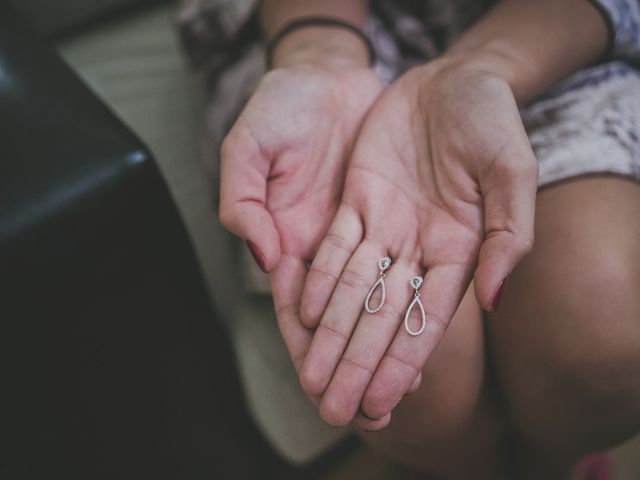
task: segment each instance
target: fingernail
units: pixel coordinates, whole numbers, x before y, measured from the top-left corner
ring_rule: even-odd
[[[265,266],[265,259],[262,253],[253,242],[247,240],[246,243],[248,248],[259,267],[263,272],[267,273]]]
[[[505,277],[500,283],[491,301],[491,307],[494,312],[497,311],[503,294],[507,279]]]

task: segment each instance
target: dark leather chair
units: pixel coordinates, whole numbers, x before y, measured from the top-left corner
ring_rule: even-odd
[[[34,33],[0,0],[0,479],[216,479],[271,478],[273,456],[243,411],[242,398],[224,330],[216,323],[186,231],[150,152]]]

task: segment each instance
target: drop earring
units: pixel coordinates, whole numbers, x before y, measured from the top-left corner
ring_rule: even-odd
[[[410,284],[414,291],[414,297],[407,310],[404,317],[404,327],[408,334],[412,336],[417,336],[421,334],[426,327],[426,314],[420,298],[420,294],[419,290],[423,282],[423,277],[417,276],[411,279]],[[417,304],[420,310],[422,323],[419,329],[414,331],[409,327],[409,318],[412,310]]]
[[[378,261],[379,277],[377,281],[373,284],[368,293],[365,300],[364,305],[365,310],[370,314],[374,314],[381,310],[386,300],[386,286],[384,280],[385,272],[390,266],[392,262],[391,257],[385,256]],[[370,303],[371,298],[374,292],[379,286],[381,289],[381,296],[380,303],[375,308],[371,308]]]

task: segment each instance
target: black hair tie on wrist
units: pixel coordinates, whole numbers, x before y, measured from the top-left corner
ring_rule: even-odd
[[[376,60],[375,52],[372,44],[369,38],[365,35],[361,29],[345,21],[333,17],[311,16],[309,17],[302,17],[291,21],[284,26],[268,43],[266,49],[266,53],[267,67],[271,69],[273,52],[278,43],[288,34],[296,30],[307,27],[318,26],[324,26],[344,29],[353,33],[363,41],[368,51],[370,63],[370,66],[374,64]]]

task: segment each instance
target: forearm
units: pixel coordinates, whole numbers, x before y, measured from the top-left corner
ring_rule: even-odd
[[[607,45],[608,34],[606,22],[600,12],[587,0],[502,0],[498,5],[468,31],[445,53],[449,56],[465,56],[469,54],[493,73],[497,73],[509,83],[518,102],[523,103],[540,93],[551,84],[576,71],[597,61],[603,54]]]
[[[313,26],[293,31],[280,40],[273,53],[273,67],[283,67],[301,63],[311,63],[329,66],[342,66],[346,64],[367,67],[369,60],[367,48],[363,41],[352,33],[339,28]],[[261,4],[261,21],[265,36],[268,40],[278,33],[289,22],[300,17],[315,16],[331,17],[345,21],[359,28],[363,28],[367,15],[367,0],[353,0],[349,1],[339,0],[263,0]]]

